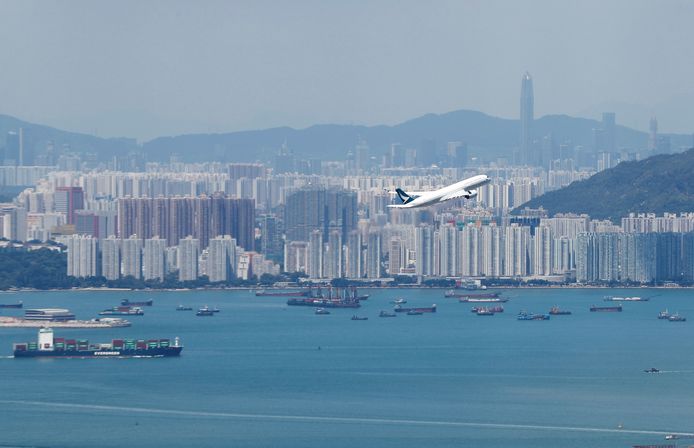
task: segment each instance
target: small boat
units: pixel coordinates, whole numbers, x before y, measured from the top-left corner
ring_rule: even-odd
[[[368,320],[368,317],[364,316],[353,315],[351,318],[351,320],[358,321],[363,321]]]
[[[330,313],[331,312],[323,308],[316,308],[315,310],[315,314],[318,315],[329,315]]]
[[[146,306],[152,306],[153,304],[153,299],[148,300],[144,301],[131,301],[127,299],[123,299],[121,302],[122,307],[123,306],[139,306],[137,307]]]
[[[660,370],[654,367],[648,369],[644,369],[644,372],[647,373],[660,373]]]
[[[192,311],[193,309],[193,308],[189,306],[180,305],[176,307],[176,311]]]
[[[666,308],[664,311],[659,312],[658,316],[657,317],[658,319],[665,320],[669,319],[671,316],[671,315]]]
[[[554,306],[549,310],[549,314],[552,315],[571,315],[572,313],[571,311],[563,310],[561,310],[558,306]]]
[[[675,313],[668,318],[668,321],[673,322],[684,322],[686,321],[686,317],[682,316],[679,315],[679,313]]]
[[[422,311],[414,310],[416,309],[412,309],[406,312],[407,315],[422,315],[423,313]]]
[[[385,318],[388,317],[397,317],[397,314],[389,312],[383,310],[379,312],[379,317]]]
[[[23,308],[23,302],[21,301],[17,302],[19,303],[9,304],[0,304],[0,308],[6,308],[19,309]]]
[[[403,304],[407,303],[407,300],[403,298],[399,298],[392,301],[391,302],[391,303],[396,304]]]
[[[197,313],[196,311],[196,316],[214,316],[214,311],[211,309],[210,309],[207,305],[203,307],[198,309]]]

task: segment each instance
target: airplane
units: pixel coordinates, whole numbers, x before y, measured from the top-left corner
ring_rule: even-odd
[[[487,175],[477,175],[440,189],[432,191],[420,192],[411,192],[407,193],[400,188],[396,188],[395,191],[402,203],[387,205],[391,208],[413,208],[429,206],[450,200],[463,198],[468,199],[475,197],[478,193],[478,188],[492,181]]]

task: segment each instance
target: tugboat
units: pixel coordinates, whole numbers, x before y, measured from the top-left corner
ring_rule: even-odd
[[[552,315],[571,315],[572,313],[571,311],[563,310],[561,310],[558,306],[554,306],[549,310],[549,314]]]
[[[671,316],[671,315],[666,308],[664,311],[659,312],[657,318],[661,320],[666,320],[670,318]]]
[[[181,304],[182,305],[180,305],[176,307],[176,311],[192,311],[193,309],[193,308],[189,306],[185,306]]]
[[[330,313],[331,312],[323,308],[316,308],[315,310],[315,314],[318,315],[329,315]]]
[[[351,320],[356,321],[363,321],[368,320],[368,317],[364,316],[353,315],[351,318]]]
[[[396,317],[398,316],[394,313],[389,312],[382,310],[381,310],[379,314],[379,317],[385,318],[390,317]]]
[[[214,311],[211,309],[206,305],[203,307],[198,309],[197,313],[196,311],[196,316],[214,316]]]

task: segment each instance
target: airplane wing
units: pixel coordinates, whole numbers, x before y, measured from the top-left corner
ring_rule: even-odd
[[[467,190],[463,189],[448,194],[442,197],[441,197],[440,201],[445,201],[455,199],[466,198],[464,197],[470,193]]]

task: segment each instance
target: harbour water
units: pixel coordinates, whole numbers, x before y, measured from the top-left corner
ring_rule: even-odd
[[[24,301],[25,307],[67,307],[83,320],[127,298],[134,300],[154,299],[154,304],[127,329],[56,329],[56,337],[86,338],[94,342],[107,342],[114,338],[181,338],[184,348],[181,358],[153,359],[11,359],[12,343],[36,339],[36,329],[0,327],[0,446],[43,447],[219,447],[461,447],[628,447],[638,444],[663,444],[665,433],[694,431],[694,290],[521,289],[503,291],[510,298],[503,314],[481,318],[470,312],[471,305],[443,298],[444,290],[373,290],[356,314],[369,317],[368,321],[351,321],[355,309],[331,310],[331,315],[315,315],[311,307],[286,307],[284,297],[255,297],[251,291],[122,292],[32,292],[0,295],[0,302]],[[438,313],[379,319],[379,310],[390,310],[395,297],[406,297],[409,306],[438,305]],[[655,296],[648,302],[624,303],[622,313],[589,313],[589,306],[602,304],[604,295]],[[515,316],[521,310],[546,313],[553,304],[574,312],[571,316],[554,316],[548,321],[516,321]],[[196,317],[194,311],[175,311],[177,305],[218,306],[222,311],[212,317]],[[691,318],[688,322],[669,322],[655,318],[665,308]],[[1,315],[21,315],[21,310],[0,310]],[[656,366],[662,373],[642,372]]]

